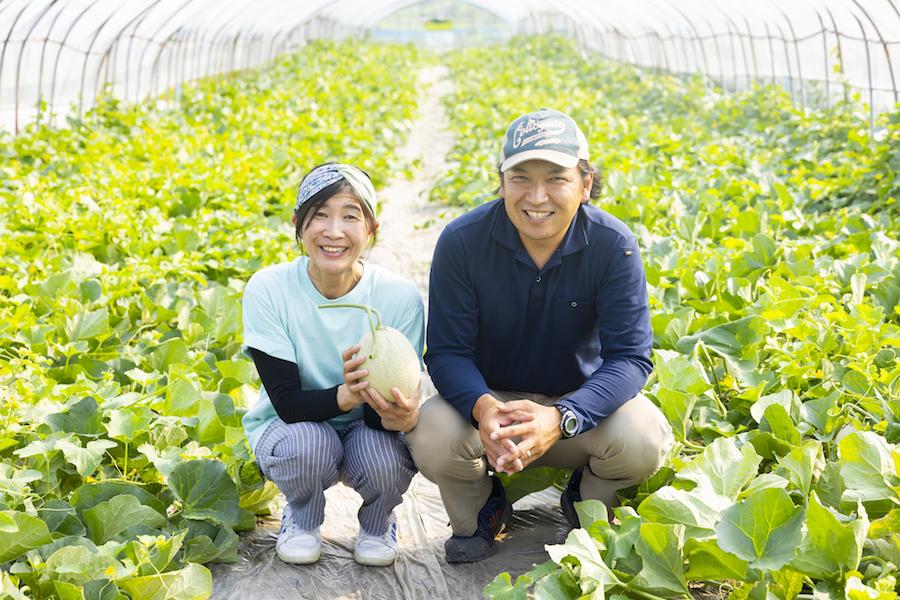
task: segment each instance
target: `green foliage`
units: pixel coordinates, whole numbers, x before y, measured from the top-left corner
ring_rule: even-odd
[[[703,79],[670,77],[581,55],[571,42],[557,38],[521,38],[505,46],[456,52],[448,58],[456,90],[445,100],[456,144],[450,155],[454,167],[431,189],[432,200],[469,207],[493,198],[498,184],[496,161],[503,130],[513,117],[546,105],[567,112],[582,125],[605,184],[598,205],[626,222],[635,232],[646,267],[654,336],[654,372],[645,389],[672,425],[677,443],[663,471],[635,490],[624,490],[617,524],[608,524],[597,510],[583,533],[571,535],[565,544],[548,548],[552,560],[512,581],[500,577],[496,590],[517,598],[549,589],[548,597],[574,598],[597,593],[640,598],[687,596],[691,583],[714,582],[739,598],[773,596],[791,600],[800,592],[873,598],[894,588],[900,567],[896,511],[900,510],[900,375],[900,240],[900,164],[898,160],[900,113],[881,114],[872,135],[864,108],[850,101],[827,109],[802,109],[781,89],[763,86],[736,93],[722,93]],[[504,479],[514,496],[564,479],[564,472],[543,471]]]
[[[210,572],[198,563],[236,560],[237,531],[255,527],[254,513],[266,514],[278,490],[258,474],[240,420],[259,388],[252,362],[241,354],[241,291],[246,280],[262,266],[288,260],[297,254],[289,217],[300,176],[318,163],[336,159],[361,165],[380,186],[400,167],[395,151],[403,141],[416,110],[415,49],[372,45],[315,43],[265,69],[185,84],[182,95],[132,107],[106,98],[97,109],[64,129],[35,128],[4,142],[0,180],[0,392],[0,564],[0,596],[45,598],[190,599],[211,596]]]

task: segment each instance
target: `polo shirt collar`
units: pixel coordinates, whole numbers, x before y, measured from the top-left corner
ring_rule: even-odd
[[[507,215],[502,199],[498,199],[498,214],[491,234],[493,239],[516,253],[516,258],[528,263],[533,264],[524,247],[517,231]],[[557,263],[555,256],[565,256],[580,251],[588,245],[588,240],[586,228],[586,216],[582,205],[578,210],[563,239],[558,250],[544,268],[545,270]]]

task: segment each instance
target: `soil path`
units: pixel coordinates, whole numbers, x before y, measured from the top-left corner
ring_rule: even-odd
[[[358,527],[356,515],[362,499],[352,490],[341,483],[327,490],[326,518],[321,530],[324,556],[315,566],[291,566],[276,558],[274,548],[280,524],[280,512],[261,520],[258,529],[241,537],[238,564],[212,566],[215,600],[377,599],[458,599],[481,598],[483,587],[502,571],[510,571],[514,578],[533,564],[547,560],[544,544],[561,542],[567,531],[557,505],[558,495],[546,491],[516,502],[515,513],[506,536],[494,556],[477,564],[449,565],[444,561],[443,542],[451,533],[437,487],[420,475],[416,475],[397,510],[400,556],[391,568],[360,567],[353,559],[353,546]],[[419,159],[422,163],[413,179],[394,178],[379,194],[381,201],[379,240],[368,259],[413,279],[427,304],[428,273],[433,249],[441,229],[454,214],[444,207],[428,203],[428,190],[447,167],[444,157],[452,147],[453,138],[446,128],[446,116],[439,98],[451,88],[443,67],[430,67],[420,72],[420,114],[400,155],[408,160]],[[429,397],[433,388],[427,377],[423,384],[423,398]]]

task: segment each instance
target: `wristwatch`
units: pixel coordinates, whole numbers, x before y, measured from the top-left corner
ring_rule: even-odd
[[[561,418],[560,425],[560,430],[562,438],[567,439],[576,435],[578,431],[578,417],[573,411],[566,407],[555,405],[555,407],[560,413]]]

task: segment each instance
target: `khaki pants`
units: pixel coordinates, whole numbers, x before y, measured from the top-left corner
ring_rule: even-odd
[[[642,394],[628,401],[594,428],[569,439],[561,439],[529,467],[547,466],[576,469],[584,467],[580,493],[583,499],[599,499],[609,507],[617,505],[615,491],[642,482],[660,467],[673,443],[671,428],[659,409]],[[405,435],[413,458],[421,473],[438,486],[455,535],[470,536],[477,530],[477,514],[489,497],[492,485],[487,473],[488,465],[478,431],[438,394],[428,399],[421,407],[417,427]],[[492,391],[493,396],[504,402],[519,399],[527,399],[546,406],[552,405],[562,396]]]

